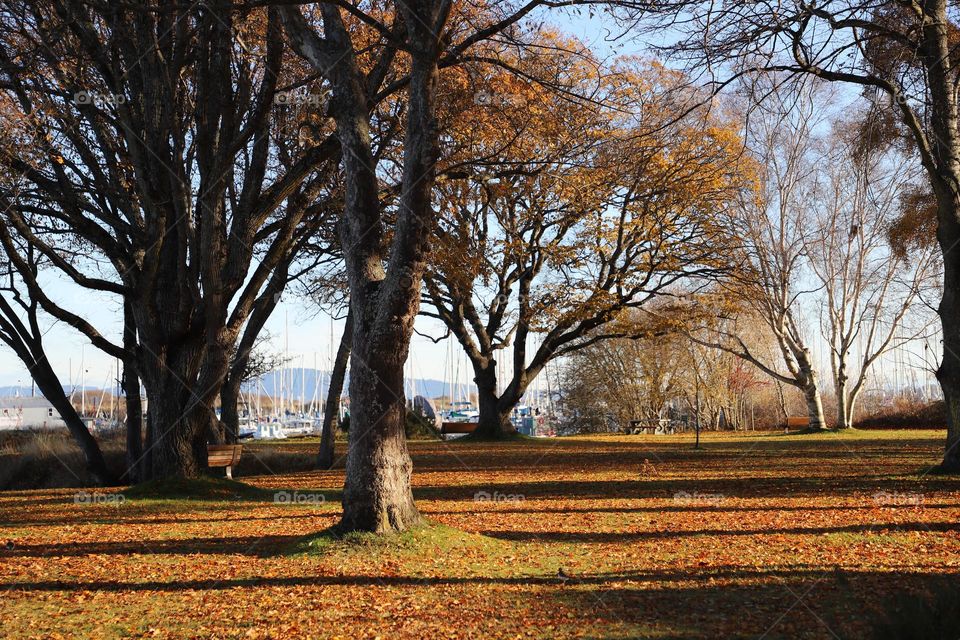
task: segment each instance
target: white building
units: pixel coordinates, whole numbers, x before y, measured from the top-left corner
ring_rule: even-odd
[[[65,423],[61,418],[58,412],[49,401],[42,397],[0,397],[0,430],[26,429],[37,428],[60,428],[65,427]]]

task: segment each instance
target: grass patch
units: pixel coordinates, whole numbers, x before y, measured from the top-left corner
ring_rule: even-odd
[[[909,532],[900,532],[898,536],[896,531],[885,530],[883,531],[845,532],[829,533],[825,535],[825,539],[832,543],[845,546],[863,544],[867,543],[894,546],[903,542],[909,536]]]
[[[457,581],[529,578],[546,579],[556,570],[553,563],[548,571],[525,562],[517,564],[517,544],[430,521],[426,522],[402,533],[381,535],[359,532],[340,533],[335,527],[302,540],[286,551],[288,555],[319,559],[328,565],[357,567],[363,572],[370,572],[387,580],[400,578],[403,582],[418,581],[428,583],[452,580]]]
[[[854,429],[842,429],[827,427],[815,428],[807,427],[802,429],[789,431],[783,434],[789,436],[799,436],[822,435],[826,436],[830,435],[851,434]]]
[[[504,545],[502,541],[486,536],[467,532],[445,525],[427,521],[404,532],[378,535],[364,532],[342,533],[334,526],[316,535],[305,538],[290,549],[289,554],[322,554],[339,553],[350,554],[359,553],[373,557],[380,555],[417,556],[439,553],[443,554],[456,553],[463,554],[468,551],[493,554],[503,550]]]
[[[246,500],[261,501],[272,500],[275,491],[260,488],[234,480],[204,476],[197,478],[175,478],[149,481],[129,488],[124,494],[128,499],[151,500],[206,500],[213,501]]]
[[[488,436],[475,432],[469,433],[459,438],[449,440],[449,442],[472,443],[500,443],[540,441],[540,439],[525,435],[515,431],[516,432],[506,433],[493,437]]]
[[[317,450],[312,443],[299,440],[288,445],[284,440],[271,441],[269,445],[257,444],[245,444],[239,464],[234,469],[234,476],[271,475],[311,471],[316,469]],[[302,445],[297,447],[290,445]]]

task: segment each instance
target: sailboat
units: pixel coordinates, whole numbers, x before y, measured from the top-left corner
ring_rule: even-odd
[[[479,411],[470,402],[462,401],[457,402],[452,402],[449,410],[445,412],[444,420],[452,422],[474,422],[478,420],[479,416]]]
[[[445,375],[448,388],[449,405],[447,409],[441,412],[443,421],[450,422],[476,422],[479,418],[479,410],[469,401],[470,393],[470,384],[463,382],[464,372],[469,378],[469,367],[461,368],[461,353],[454,349],[454,340],[448,342],[447,362],[449,366],[445,368]],[[467,399],[464,400],[455,400],[456,397]]]

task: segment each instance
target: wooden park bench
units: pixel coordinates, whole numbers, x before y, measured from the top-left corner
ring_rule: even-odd
[[[465,434],[472,433],[477,427],[479,423],[473,422],[462,422],[444,421],[441,426],[441,434]]]
[[[208,468],[213,468],[226,467],[226,477],[232,480],[232,468],[239,463],[243,446],[241,445],[216,445],[208,444],[207,448],[208,456],[208,460],[207,464]]]
[[[790,416],[792,417],[787,417],[786,422],[785,430],[788,430],[792,428],[798,428],[803,429],[809,427],[810,421],[809,416]]]

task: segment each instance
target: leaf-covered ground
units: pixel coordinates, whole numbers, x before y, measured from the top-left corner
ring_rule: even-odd
[[[120,491],[123,497],[61,490],[0,493],[0,637],[273,637],[490,638],[494,637],[675,638],[861,638],[869,635],[871,622],[901,592],[929,592],[956,581],[960,568],[960,480],[927,474],[940,455],[943,433],[900,431],[815,435],[707,435],[704,451],[691,451],[689,437],[622,436],[544,440],[500,444],[412,443],[417,503],[432,524],[394,539],[309,537],[337,522],[342,470],[241,478],[255,488],[210,481],[194,486],[194,500],[148,490]],[[573,578],[565,583],[557,578],[558,567]],[[282,444],[308,450],[313,444]]]

